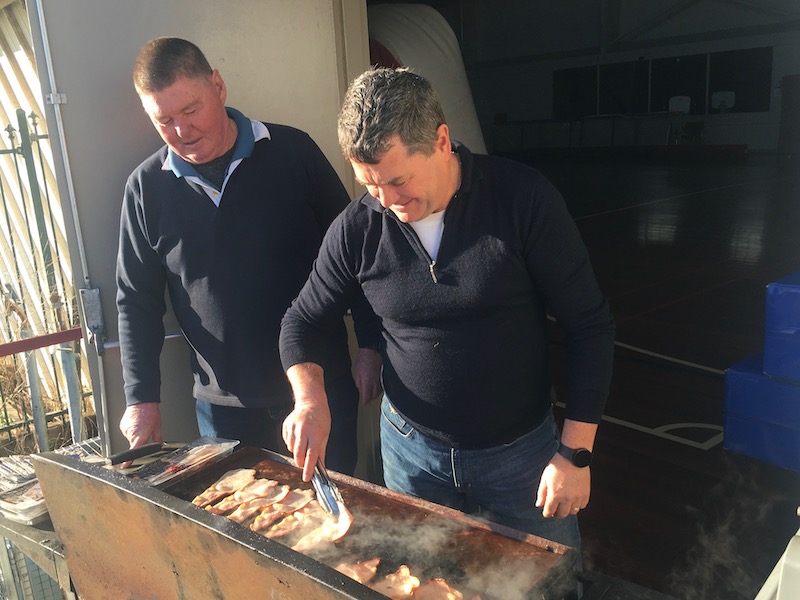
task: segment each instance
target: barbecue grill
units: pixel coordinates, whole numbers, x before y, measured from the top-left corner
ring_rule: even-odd
[[[335,564],[381,558],[377,580],[406,563],[420,580],[441,576],[469,599],[478,593],[481,600],[553,599],[570,598],[576,586],[576,552],[571,548],[494,524],[485,523],[456,511],[336,473],[330,473],[355,521],[345,539],[300,554],[277,540],[269,539],[237,523],[192,505],[190,501],[227,471],[236,468],[255,468],[258,475],[297,487],[311,487],[301,480],[300,471],[281,455],[247,446],[197,471],[157,487],[106,468],[64,455],[45,453],[34,457],[35,469],[43,489],[55,531],[64,545],[66,560],[76,590],[82,600],[133,599],[186,600],[267,598],[271,600],[386,599],[383,595],[334,570]]]

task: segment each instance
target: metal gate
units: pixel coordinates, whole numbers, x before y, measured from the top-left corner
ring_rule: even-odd
[[[44,123],[44,102],[35,65],[32,39],[25,4],[19,0],[0,0],[0,307],[0,454],[26,454],[33,450],[59,446],[80,435],[83,423],[81,413],[92,412],[87,363],[81,359],[81,337],[63,213],[58,196],[53,156]],[[67,427],[69,413],[75,414]]]
[[[23,453],[30,448],[30,429],[33,424],[37,449],[41,451],[56,447],[72,439],[82,439],[82,417],[87,407],[83,406],[85,397],[80,357],[78,314],[61,219],[52,173],[48,163],[49,149],[43,142],[48,136],[40,132],[38,115],[16,109],[16,122],[5,127],[7,146],[0,151],[0,232],[0,294],[4,307],[0,331],[0,341],[5,342],[0,352],[0,442],[13,442],[12,453]],[[52,442],[49,422],[61,419],[61,432]],[[67,436],[66,415],[70,415],[71,434]]]
[[[4,600],[62,600],[64,597],[57,582],[46,573],[8,539],[0,539],[0,571],[0,597]]]

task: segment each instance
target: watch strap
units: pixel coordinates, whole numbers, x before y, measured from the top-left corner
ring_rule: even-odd
[[[574,465],[581,468],[589,466],[592,458],[592,452],[585,448],[579,448],[575,449],[567,446],[560,442],[557,452],[562,456],[566,458]]]

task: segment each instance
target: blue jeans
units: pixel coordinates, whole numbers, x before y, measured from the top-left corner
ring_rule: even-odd
[[[563,518],[543,518],[542,510],[534,507],[542,472],[558,449],[558,432],[552,413],[535,429],[510,443],[499,446],[479,449],[458,449],[423,434],[407,423],[384,395],[381,408],[381,448],[385,483],[388,488],[487,519],[500,524],[575,548],[580,556],[580,536],[577,517],[573,515]]]
[[[285,455],[289,454],[282,437],[282,423],[294,407],[291,403],[272,407],[243,408],[215,405],[196,399],[196,414],[200,435],[220,438],[240,440],[241,445],[267,449]],[[358,392],[351,377],[346,376],[326,384],[332,422],[330,437],[326,452],[326,466],[332,470],[350,475],[354,472],[357,460],[357,434]]]
[[[196,400],[196,413],[199,431],[201,436],[205,436],[239,440],[243,446],[251,446],[264,448],[287,455],[287,451],[281,437],[281,426],[284,418],[292,409],[291,405],[284,406],[245,408],[216,405],[200,400]]]

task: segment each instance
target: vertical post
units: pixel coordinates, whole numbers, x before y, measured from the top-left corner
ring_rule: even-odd
[[[70,343],[65,343],[58,346],[59,357],[63,375],[65,380],[65,385],[68,402],[68,411],[72,438],[72,442],[76,443],[84,440],[83,421],[81,401],[81,391],[79,383],[79,373],[78,362],[79,356],[75,349],[74,344]]]
[[[64,293],[64,297],[58,298],[56,289],[51,291],[51,300],[54,304],[54,309],[59,330],[76,322],[73,318],[77,313],[77,307],[69,305],[69,287],[64,278],[64,273],[61,263],[61,257],[58,240],[58,229],[53,212],[53,204],[51,199],[46,177],[47,166],[42,149],[41,140],[49,138],[47,134],[40,134],[38,130],[38,123],[39,117],[34,111],[27,116],[32,126],[30,136],[32,145],[35,144],[39,170],[41,174],[41,180],[38,184],[42,194],[42,205],[48,216],[52,238],[51,242],[53,258],[53,270],[57,271],[59,289]]]
[[[47,428],[46,415],[42,399],[41,387],[36,359],[37,349],[26,353],[26,369],[31,403],[33,424],[39,452],[46,452],[50,450],[49,445],[49,439]]]
[[[40,190],[36,173],[31,139],[27,123],[27,118],[23,109],[17,109],[18,129],[20,136],[20,150],[23,156],[30,187],[31,201],[37,228],[51,303],[58,293],[49,238],[47,231]],[[56,323],[56,327],[60,327],[61,323]],[[57,310],[56,319],[58,320]]]

